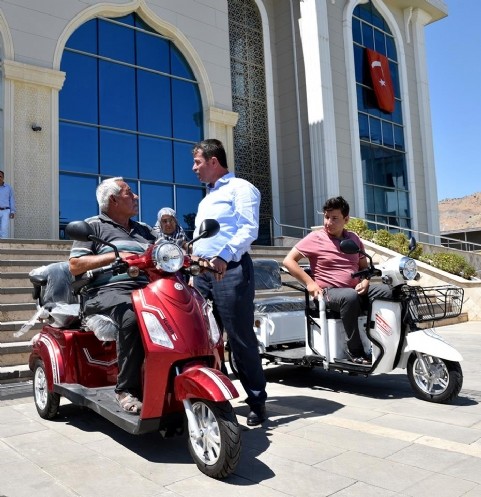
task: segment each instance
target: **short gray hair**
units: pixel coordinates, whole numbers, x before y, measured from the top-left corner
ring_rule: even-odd
[[[107,212],[109,204],[110,196],[115,195],[119,195],[121,188],[118,182],[124,181],[123,177],[112,177],[114,178],[109,178],[101,182],[98,186],[96,190],[96,196],[99,207],[101,212]]]

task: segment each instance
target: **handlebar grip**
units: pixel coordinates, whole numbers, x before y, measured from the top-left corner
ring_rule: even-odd
[[[355,272],[351,273],[351,277],[354,278],[356,278],[364,276],[371,276],[371,270],[368,268]]]

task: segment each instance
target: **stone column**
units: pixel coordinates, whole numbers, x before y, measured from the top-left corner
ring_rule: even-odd
[[[63,72],[4,59],[2,66],[5,82],[5,158],[5,168],[8,181],[13,187],[15,191],[17,210],[12,231],[12,237],[24,239],[58,239],[59,202],[58,197],[58,150],[59,146],[58,135],[58,92],[62,88],[65,76]]]
[[[234,154],[233,129],[238,120],[238,114],[235,112],[225,110],[213,107],[211,107],[205,111],[206,131],[205,138],[215,138],[221,141],[224,145],[226,152],[229,169],[232,173],[234,170]]]

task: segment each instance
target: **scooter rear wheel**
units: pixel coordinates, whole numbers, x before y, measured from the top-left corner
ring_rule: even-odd
[[[35,405],[39,416],[44,419],[52,419],[56,417],[60,401],[60,395],[56,393],[48,391],[47,377],[44,362],[40,359],[36,359],[34,367],[33,390]]]
[[[202,434],[198,439],[189,426],[189,450],[199,470],[211,478],[224,478],[234,471],[240,459],[241,439],[241,431],[231,404],[227,402],[213,402],[205,400],[193,400],[192,409]]]
[[[408,378],[417,398],[435,403],[447,403],[455,399],[458,395],[462,387],[463,379],[462,369],[459,363],[446,360],[425,354],[422,354],[424,363],[427,367],[427,374],[417,355],[413,353],[408,360],[407,369]]]

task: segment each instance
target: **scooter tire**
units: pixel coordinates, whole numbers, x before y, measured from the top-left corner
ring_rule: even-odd
[[[463,375],[461,365],[457,362],[450,361],[424,354],[426,360],[428,361],[430,369],[437,368],[437,380],[431,381],[425,377],[423,370],[419,363],[417,356],[413,353],[408,360],[407,369],[408,378],[417,398],[434,403],[448,403],[457,398],[462,387],[463,381]],[[441,375],[438,371],[441,370]]]
[[[60,402],[60,395],[56,393],[48,391],[47,376],[44,362],[40,359],[36,359],[34,366],[33,391],[35,405],[38,413],[41,418],[49,420],[54,419],[57,415]]]
[[[235,470],[240,459],[241,445],[241,431],[234,411],[229,401],[215,402],[200,399],[192,400],[192,408],[198,424],[201,429],[201,437],[197,440],[189,428],[188,446],[192,457],[200,471],[210,477],[218,479],[225,478]]]

